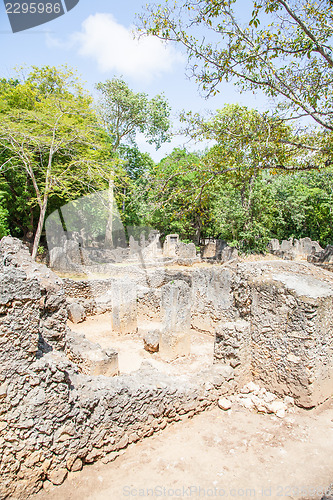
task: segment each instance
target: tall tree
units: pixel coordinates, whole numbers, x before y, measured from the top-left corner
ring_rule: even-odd
[[[33,244],[32,257],[36,257],[49,200],[51,196],[69,189],[77,185],[108,176],[106,172],[108,162],[101,131],[98,127],[98,120],[93,110],[91,98],[86,94],[74,72],[66,67],[59,69],[47,66],[42,68],[33,67],[25,79],[21,80],[2,81],[0,88],[0,143],[5,153],[5,159],[0,166],[1,172],[10,169],[22,169],[29,178],[34,190],[35,200],[39,208],[39,218]]]
[[[105,127],[110,137],[113,150],[117,151],[119,147],[122,143],[135,143],[136,134],[140,133],[144,135],[148,143],[155,144],[157,148],[170,139],[170,108],[166,100],[163,95],[158,95],[151,99],[144,93],[132,91],[123,79],[113,78],[112,80],[108,80],[104,83],[97,83],[97,89],[100,93],[100,107],[101,113]]]
[[[170,108],[166,100],[163,95],[158,95],[151,99],[144,93],[136,93],[129,88],[124,80],[117,78],[113,78],[112,80],[108,80],[104,83],[97,84],[97,89],[100,93],[100,109],[105,129],[110,137],[111,142],[111,146],[113,153],[119,153],[119,149],[121,145],[128,144],[135,145],[136,136],[139,132],[144,135],[148,143],[155,144],[156,148],[159,148],[163,142],[170,140]],[[106,231],[105,243],[107,247],[113,247],[112,234],[112,221],[113,205],[114,201],[113,197],[114,183],[113,177],[111,174],[109,183],[110,197],[110,215]],[[126,191],[126,185],[123,188],[123,197],[125,197]]]

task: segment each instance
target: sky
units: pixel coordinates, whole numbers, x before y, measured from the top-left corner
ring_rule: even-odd
[[[63,16],[41,26],[17,33],[12,33],[3,2],[0,3],[0,43],[1,51],[0,66],[2,78],[8,78],[13,75],[15,67],[37,65],[59,66],[64,64],[77,69],[89,91],[95,93],[95,84],[116,77],[122,77],[133,91],[147,93],[150,98],[163,92],[172,109],[173,118],[176,122],[177,113],[182,110],[198,112],[214,111],[222,108],[225,103],[238,103],[263,110],[264,104],[263,99],[250,93],[239,94],[233,84],[222,83],[217,96],[206,99],[202,96],[195,81],[186,77],[186,55],[180,46],[168,44],[167,46],[154,37],[147,38],[141,42],[134,40],[131,33],[135,22],[136,14],[141,12],[148,1],[134,0],[80,0],[77,6]],[[157,162],[175,147],[184,145],[184,138],[177,137],[169,144],[165,144],[157,151],[140,136],[137,140],[140,150],[149,152]],[[198,149],[198,145],[192,145],[192,149]]]

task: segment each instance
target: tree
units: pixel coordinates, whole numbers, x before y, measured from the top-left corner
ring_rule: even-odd
[[[183,239],[192,239],[199,245],[201,237],[208,231],[210,217],[209,212],[211,195],[214,188],[214,180],[198,153],[189,153],[185,150],[177,148],[150,171],[147,204],[147,223],[163,232],[178,232]]]
[[[144,93],[136,93],[130,89],[126,83],[122,79],[114,78],[112,80],[108,80],[104,83],[98,83],[96,87],[100,94],[100,111],[104,126],[109,136],[111,143],[111,149],[114,154],[119,154],[119,149],[121,145],[128,144],[135,145],[136,136],[139,132],[144,135],[148,143],[155,144],[157,150],[163,142],[170,140],[170,122],[169,118],[170,114],[170,108],[163,95],[158,95],[151,99]],[[105,243],[107,247],[113,247],[112,234],[112,223],[114,179],[111,174],[109,182],[110,198],[110,215],[106,230]],[[126,195],[127,183],[125,182],[122,195],[124,200]]]
[[[142,133],[146,138],[148,143],[155,144],[158,149],[163,142],[169,141],[170,137],[169,131],[170,127],[170,108],[163,95],[158,95],[149,100],[147,94],[143,93],[136,93],[130,89],[122,79],[114,78],[112,80],[108,80],[104,83],[98,83],[96,87],[101,96],[100,103],[100,109],[104,124],[110,138],[113,150],[117,151],[120,145],[124,142],[134,144],[137,133]]]
[[[140,30],[166,40],[174,41],[183,45],[187,52],[191,71],[208,95],[218,92],[222,81],[234,80],[241,90],[261,91],[269,97],[277,99],[279,114],[285,119],[296,119],[304,116],[309,117],[327,133],[333,132],[333,57],[330,41],[333,34],[333,3],[329,0],[251,0],[252,10],[246,24],[239,21],[239,13],[244,11],[244,0],[183,0],[174,2],[171,6],[168,2],[159,6],[147,6],[147,11],[141,18]],[[326,151],[327,160],[331,161],[330,151]]]
[[[4,160],[1,165],[1,173],[11,169],[23,171],[33,185],[34,199],[39,208],[39,218],[33,244],[32,257],[36,257],[49,200],[54,195],[60,195],[69,190],[80,191],[80,186],[92,183],[103,184],[103,178],[108,177],[107,173],[110,156],[105,149],[105,141],[102,130],[98,128],[98,121],[92,107],[92,100],[84,91],[75,74],[68,68],[59,69],[47,66],[42,68],[33,67],[26,78],[7,81],[2,80],[0,87],[0,143],[5,153]]]

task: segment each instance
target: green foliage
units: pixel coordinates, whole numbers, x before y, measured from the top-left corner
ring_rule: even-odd
[[[112,80],[108,80],[104,83],[98,83],[96,87],[101,96],[101,101],[100,106],[102,118],[112,144],[113,150],[116,152],[123,141],[134,145],[137,132],[144,134],[148,142],[156,145],[156,149],[164,142],[170,139],[169,133],[170,123],[169,119],[170,113],[170,108],[163,95],[158,95],[149,100],[147,94],[143,93],[136,93],[129,88],[124,80],[117,78],[113,78]]]
[[[180,149],[176,149],[150,171],[149,187],[147,203],[148,207],[147,224],[155,227],[165,234],[172,233],[179,233],[182,238],[187,238],[199,242],[209,220],[209,195],[208,184],[206,190],[203,185],[209,176],[204,167],[198,154],[190,153]]]
[[[217,93],[222,81],[234,80],[241,90],[259,91],[277,100],[281,116],[310,116],[318,124],[329,131],[333,130],[333,104],[332,84],[333,60],[330,45],[333,33],[333,3],[329,0],[317,0],[297,1],[289,3],[284,0],[251,0],[250,7],[252,14],[246,19],[246,11],[243,0],[181,0],[171,3],[167,0],[161,5],[147,5],[145,14],[141,15],[140,30],[166,40],[172,40],[182,44],[188,53],[189,63],[196,78],[208,95]],[[198,36],[198,29],[202,35]]]
[[[8,217],[9,214],[7,209],[6,208],[5,204],[4,193],[0,192],[0,239],[5,236],[9,234]]]
[[[66,67],[58,69],[46,66],[42,68],[33,67],[24,80],[2,81],[0,87],[0,143],[2,147],[2,158],[1,171],[10,189],[23,194],[22,189],[10,182],[23,175],[27,179],[25,191],[29,193],[28,206],[32,211],[37,205],[39,218],[32,256],[36,256],[47,207],[51,198],[65,199],[69,196],[75,198],[89,186],[97,188],[106,185],[107,173],[111,166],[112,160],[107,144],[107,138],[98,125],[97,117],[93,109],[91,98],[87,95],[74,72]]]

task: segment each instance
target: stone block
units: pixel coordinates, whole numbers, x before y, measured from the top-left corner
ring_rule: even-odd
[[[251,326],[249,322],[244,320],[238,320],[233,322],[220,322],[216,328],[215,334],[214,357],[214,363],[228,364],[235,369],[235,375],[240,386],[250,381],[252,377],[251,370]]]
[[[193,242],[188,244],[181,242],[180,242],[176,245],[175,254],[176,252],[176,257],[180,259],[195,259],[196,257],[196,248]]]
[[[112,283],[112,312],[111,323],[112,331],[119,334],[136,333],[137,331],[137,285],[132,280],[125,281],[117,280]]]
[[[110,377],[118,375],[119,371],[118,364],[118,353],[111,349],[102,349],[100,345],[91,342],[83,335],[71,331],[67,334],[66,353],[68,358],[76,364],[77,364],[81,372],[87,375],[102,375]]]
[[[175,280],[162,287],[162,304],[161,311],[163,326],[160,340],[159,349],[161,357],[166,360],[171,360],[184,355],[189,355],[190,351],[190,338],[191,316],[191,288],[185,281],[179,280]]]
[[[76,324],[84,321],[86,317],[86,313],[84,308],[81,304],[73,303],[68,306],[67,311],[68,309],[68,318],[71,322]]]
[[[157,329],[153,330],[150,330],[145,334],[143,338],[144,342],[144,346],[145,350],[151,353],[158,352],[159,348],[160,339],[161,333],[161,331]]]
[[[169,234],[171,235],[167,235],[163,246],[163,256],[166,257],[176,257],[176,249],[179,242],[179,235],[177,234]]]
[[[267,272],[253,279],[251,284],[252,294],[251,316],[252,372],[255,380],[262,382],[267,389],[278,394],[292,396],[298,405],[306,407],[315,406],[333,395],[333,318],[332,314],[333,296],[333,284],[308,274],[298,274],[284,270],[283,272]]]

